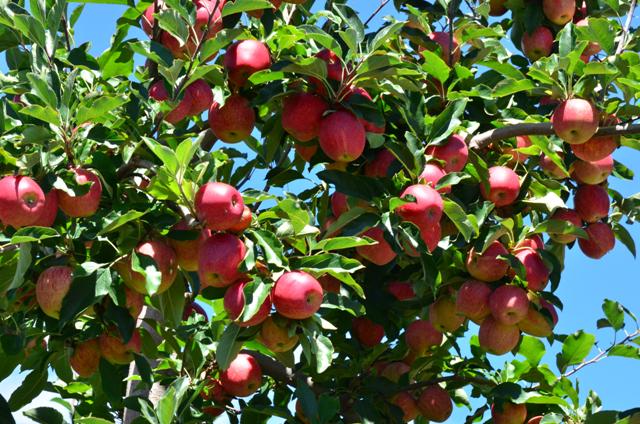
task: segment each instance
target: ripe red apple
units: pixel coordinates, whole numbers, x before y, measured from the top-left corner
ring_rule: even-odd
[[[52,190],[45,194],[45,200],[44,207],[42,212],[35,222],[29,225],[35,226],[48,227],[54,226],[53,225],[57,216],[58,208],[58,195],[56,190]]]
[[[223,302],[224,308],[231,320],[241,327],[248,327],[257,325],[261,323],[269,316],[271,309],[271,297],[267,296],[257,312],[251,318],[246,321],[240,321],[238,320],[242,314],[246,305],[245,300],[244,289],[247,284],[247,281],[241,281],[230,286],[225,293]]]
[[[489,15],[492,16],[500,16],[506,13],[507,9],[505,6],[506,0],[490,0],[490,10]]]
[[[80,377],[87,378],[94,374],[98,369],[101,356],[98,339],[90,339],[85,341],[80,342],[75,345],[73,352],[69,359],[69,363],[73,369]]]
[[[530,290],[537,291],[543,290],[546,286],[549,278],[550,272],[539,253],[535,249],[529,248],[521,248],[514,252],[514,254],[524,266],[526,272],[527,286]]]
[[[335,218],[339,218],[342,214],[347,212],[349,209],[348,199],[346,195],[342,193],[335,191],[330,197],[330,202],[331,210]]]
[[[494,203],[496,207],[506,206],[512,204],[518,197],[520,190],[520,182],[517,174],[512,169],[502,166],[496,166],[489,168],[489,191],[486,190],[484,184],[479,185],[482,196],[486,199]]]
[[[465,322],[465,317],[457,314],[455,301],[450,296],[446,295],[441,295],[434,303],[429,306],[429,319],[435,329],[441,332],[454,332]]]
[[[226,370],[222,371],[220,375],[220,381],[224,390],[232,396],[245,397],[255,393],[260,387],[262,383],[262,371],[260,365],[254,357],[248,354],[243,353],[239,353]]]
[[[599,259],[601,258],[615,247],[615,234],[609,225],[601,222],[597,222],[588,225],[585,229],[589,238],[585,239],[580,238],[578,241],[580,248],[585,255],[593,259]]]
[[[291,322],[284,323],[281,321],[277,321],[271,317],[268,317],[262,324],[260,332],[257,337],[258,341],[275,353],[290,351],[292,349],[297,345],[299,338],[295,333],[291,334],[290,333]]]
[[[431,186],[435,189],[440,179],[446,175],[445,171],[438,165],[427,163],[419,177],[420,182]],[[446,186],[439,189],[438,188],[438,192],[445,194],[451,192],[451,186]]]
[[[582,220],[576,211],[572,209],[564,209],[557,209],[551,217],[551,220],[565,221],[571,224],[576,227],[580,228],[582,225]],[[564,244],[568,244],[574,242],[578,236],[570,234],[556,234],[549,231],[549,235],[552,240],[558,243]]]
[[[588,56],[592,56],[597,54],[601,51],[601,47],[599,43],[595,42],[589,42],[587,46],[583,51],[583,55]],[[589,26],[588,17],[586,18],[578,20],[575,25],[578,27],[587,27]]]
[[[614,161],[611,155],[610,155],[600,160],[591,162],[579,160],[573,163],[573,175],[578,183],[595,185],[605,182],[614,170]]]
[[[125,304],[124,306],[129,312],[133,318],[137,318],[140,314],[144,306],[144,297],[139,293],[125,286],[124,288],[125,296]]]
[[[235,233],[242,233],[251,226],[252,218],[253,218],[251,209],[248,206],[244,205],[243,211],[239,222],[234,225],[227,230]]]
[[[571,145],[571,148],[575,156],[585,161],[597,161],[605,158],[613,153],[619,147],[619,138],[616,136],[598,136],[590,138],[586,143],[576,145],[576,144]]]
[[[518,326],[522,332],[537,337],[547,337],[551,335],[555,326],[558,321],[558,316],[552,304],[541,298],[540,303],[540,307],[535,306],[533,302],[532,302],[524,319],[518,323]]]
[[[450,32],[436,31],[428,34],[429,39],[439,45],[441,50],[441,57],[445,62],[451,66],[455,65],[461,58],[461,50],[459,41],[454,35],[451,39]]]
[[[507,250],[500,242],[496,240],[489,245],[485,251],[481,254],[476,253],[474,247],[469,251],[466,264],[468,273],[476,279],[489,282],[497,281],[506,275],[509,267],[508,263],[502,259],[498,259],[499,256],[508,254]]]
[[[177,106],[163,117],[165,121],[173,125],[177,124],[188,116],[191,110],[191,100],[185,95],[179,102]]]
[[[565,101],[555,108],[551,120],[554,131],[558,137],[562,138],[566,142],[570,144],[581,144],[587,142],[596,133],[599,123],[599,113],[595,106],[590,101],[578,98],[572,98]]]
[[[576,191],[574,198],[574,206],[576,211],[585,222],[592,223],[608,216],[610,204],[609,196],[607,190],[600,186],[596,185],[580,185]]]
[[[530,33],[525,31],[522,37],[521,44],[521,48],[526,57],[531,61],[534,62],[541,58],[550,56],[553,50],[554,36],[552,31],[548,28],[544,26],[540,26]]]
[[[65,266],[53,266],[43,271],[39,276],[36,284],[35,293],[38,304],[44,313],[52,318],[59,319],[61,309],[63,301],[71,286],[73,279],[72,272],[72,268]]]
[[[382,369],[381,376],[395,383],[397,383],[405,374],[410,373],[411,367],[403,362],[392,362],[387,365]]]
[[[385,239],[383,230],[378,227],[374,227],[365,231],[361,236],[368,237],[377,242],[376,244],[356,247],[357,253],[368,261],[380,266],[386,265],[395,259],[397,255],[390,245]]]
[[[188,98],[190,105],[190,109],[187,116],[197,116],[209,109],[214,100],[213,99],[213,94],[211,88],[204,79],[198,79],[189,85],[185,90],[185,98]]]
[[[97,175],[90,171],[80,168],[73,168],[72,170],[75,174],[75,183],[83,185],[91,182],[91,186],[86,194],[78,196],[71,196],[63,191],[58,191],[59,208],[69,217],[88,217],[94,214],[98,210],[102,191],[102,186],[100,180]]]
[[[527,424],[540,424],[543,417],[544,416],[537,416],[530,418],[528,422],[527,420]]]
[[[402,410],[403,414],[403,422],[409,422],[415,420],[419,414],[419,410],[416,401],[413,397],[409,392],[401,392],[391,397],[391,402],[396,406]]]
[[[232,234],[226,233],[214,234],[202,244],[199,255],[198,272],[202,288],[210,286],[215,287],[227,287],[242,277],[242,275],[238,269],[246,254],[246,247],[240,238]]]
[[[17,229],[22,227],[31,225],[36,222],[45,209],[45,197],[44,193],[38,184],[29,177],[23,176],[6,176],[0,180],[0,221],[6,226],[11,226]]]
[[[489,306],[493,317],[501,323],[507,325],[514,325],[521,321],[527,314],[529,307],[529,301],[526,291],[519,287],[511,285],[502,285],[495,290],[489,297]]]
[[[149,91],[149,97],[155,100],[160,102],[165,101],[169,99],[169,94],[165,86],[164,80],[158,80],[153,82],[149,88],[148,93]]]
[[[121,337],[115,331],[111,330],[100,335],[99,339],[99,345],[102,356],[108,361],[113,364],[129,364],[134,358],[132,353],[139,353],[141,350],[141,339],[138,330],[134,330],[130,339],[125,343]]]
[[[442,237],[442,228],[439,222],[434,224],[429,223],[425,220],[421,221],[423,222],[418,222],[417,225],[420,231],[420,237],[427,247],[428,251],[431,253],[436,249]],[[415,257],[419,256],[417,253]]]
[[[431,348],[441,346],[443,339],[443,334],[434,328],[434,326],[427,320],[418,319],[408,325],[404,336],[407,346],[413,351],[421,355]]]
[[[516,136],[516,148],[509,147],[505,148],[503,152],[506,155],[510,155],[513,157],[513,161],[509,163],[511,164],[519,163],[521,164],[525,162],[529,157],[529,155],[516,150],[518,149],[530,147],[533,144],[528,136]]]
[[[502,355],[512,350],[518,345],[520,338],[520,331],[517,326],[504,324],[497,320],[491,315],[481,323],[478,335],[480,347],[490,353],[497,355]]]
[[[177,275],[177,260],[176,255],[172,248],[163,242],[155,240],[140,243],[135,249],[137,256],[148,256],[155,262],[157,270],[161,273],[161,283],[156,293],[162,293],[171,287]],[[149,295],[146,286],[144,275],[132,269],[131,257],[130,256],[118,263],[116,269],[126,285],[140,294]]]
[[[393,295],[398,301],[410,300],[415,298],[416,294],[411,283],[398,281],[394,281],[389,283],[387,287],[387,291]]]
[[[335,52],[327,49],[322,49],[324,50],[319,51],[315,56],[325,62],[327,67],[327,79],[341,82],[343,79],[343,68],[342,63],[340,59]]]
[[[306,142],[310,141],[318,136],[323,115],[328,110],[329,106],[325,100],[319,96],[307,93],[295,93],[286,97],[283,102],[282,119],[282,125],[283,129],[297,140],[302,142]]]
[[[452,400],[448,392],[436,384],[425,388],[418,399],[418,407],[422,415],[428,420],[434,422],[444,422],[451,416],[453,407]]]
[[[184,305],[182,320],[184,321],[188,320],[190,316],[194,314],[198,314],[202,316],[207,323],[208,321],[208,316],[206,312],[202,306],[195,302],[191,302]]]
[[[548,20],[557,25],[564,25],[572,20],[574,16],[576,8],[576,4],[575,0],[543,0],[543,12]]]
[[[324,274],[326,275],[321,276],[318,280],[322,287],[325,293],[331,293],[338,294],[340,293],[341,283],[338,279],[329,274]]]
[[[318,281],[308,273],[300,271],[285,272],[277,281],[272,291],[272,295],[273,303],[278,313],[286,318],[302,320],[313,316],[320,308],[323,298],[323,292],[322,287]]]
[[[476,280],[468,280],[462,285],[458,291],[456,299],[456,312],[468,318],[477,323],[481,323],[491,312],[489,305],[489,298],[492,292],[492,288],[484,282]]]
[[[539,250],[544,249],[545,245],[542,237],[538,234],[531,234],[524,239],[517,243],[514,247],[514,251],[519,249],[528,247],[535,250]]]
[[[373,178],[377,177],[382,178],[389,176],[389,171],[395,162],[396,164],[396,159],[394,155],[388,150],[383,148],[377,152],[374,158],[369,162],[365,163],[364,171],[364,175]]]
[[[256,40],[249,39],[235,42],[226,50],[223,63],[224,67],[227,72],[229,81],[234,85],[238,87],[243,86],[251,75],[261,70],[268,69],[271,65],[271,59],[269,50],[265,44]]]
[[[213,132],[219,139],[228,143],[236,143],[249,137],[254,129],[255,123],[255,113],[249,101],[236,93],[227,98],[223,106],[216,102],[213,102],[209,110],[209,125]]]
[[[364,347],[371,348],[379,345],[384,336],[384,327],[381,325],[372,321],[366,317],[357,317],[352,320],[352,330],[354,338],[358,340]]]
[[[202,244],[211,234],[210,230],[195,230],[188,225],[185,220],[182,220],[172,227],[172,230],[177,232],[198,231],[199,235],[192,239],[186,240],[182,240],[171,238],[168,239],[169,244],[173,249],[176,255],[178,266],[184,270],[190,272],[194,272],[198,270],[199,251]]]
[[[541,155],[540,162],[540,166],[544,173],[548,176],[558,180],[563,180],[569,176],[558,166],[551,160],[551,158],[545,155]]]
[[[447,173],[454,172],[459,172],[463,170],[468,159],[468,148],[464,138],[459,135],[452,135],[445,143],[437,146],[432,145],[427,147],[426,154],[430,155],[439,160],[445,162],[444,169]]]
[[[444,205],[441,195],[431,186],[424,184],[416,184],[408,187],[401,193],[401,198],[411,201],[398,207],[395,210],[402,219],[406,221],[412,222],[419,226],[422,224],[434,225],[439,223],[443,213]],[[415,200],[408,198],[408,196],[412,196]]]
[[[316,153],[318,149],[318,143],[306,144],[298,143],[294,143],[294,148],[296,152],[301,158],[307,162],[311,162],[311,160]]]
[[[352,162],[361,156],[364,150],[366,143],[366,133],[363,125],[354,114],[346,110],[338,110],[326,116],[322,119],[318,135],[320,148],[331,159],[337,162]]]
[[[242,196],[235,188],[228,184],[220,182],[210,182],[200,187],[196,195],[194,203],[198,218],[207,228],[216,231],[224,231],[229,229],[241,221],[244,210],[244,204]]]
[[[493,404],[491,407],[491,415],[494,424],[524,424],[527,414],[527,410],[525,404],[516,404],[509,402],[504,402],[501,404]]]

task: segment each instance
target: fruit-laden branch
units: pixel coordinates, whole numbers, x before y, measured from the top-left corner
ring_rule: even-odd
[[[632,0],[625,24],[616,50],[615,54],[618,55],[623,52],[627,42],[627,39],[635,10],[637,4],[637,0]]]
[[[493,142],[508,139],[517,136],[535,135],[548,136],[554,134],[553,128],[550,122],[542,123],[521,123],[493,129],[473,136],[469,142],[469,147],[473,149],[483,149]],[[596,133],[596,136],[631,135],[636,134],[640,134],[640,124],[633,124],[630,123],[613,126],[605,127],[600,127]]]
[[[298,380],[303,380],[311,389],[314,386],[311,378],[299,372],[297,372],[271,357],[263,354],[257,351],[249,350],[246,349],[241,351],[252,356],[258,361],[263,373],[271,377],[275,380],[282,383],[295,387]]]

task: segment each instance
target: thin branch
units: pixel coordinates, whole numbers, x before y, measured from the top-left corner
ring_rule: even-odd
[[[269,356],[256,351],[246,349],[241,352],[251,355],[255,358],[264,373],[280,383],[295,387],[298,381],[304,381],[310,388],[314,389],[314,384],[312,379],[304,374],[287,367],[285,365]]]
[[[625,24],[623,28],[622,34],[615,53],[616,56],[620,54],[624,49],[626,45],[627,37],[629,33],[630,28],[637,3],[637,0],[632,0]]]
[[[388,4],[390,0],[383,0],[376,10],[372,13],[364,23],[364,26],[367,26],[372,19]]]
[[[491,387],[497,384],[485,378],[477,377],[466,377],[455,375],[451,376],[440,377],[430,380],[417,382],[394,390],[395,393],[420,389],[429,386],[437,384],[443,382],[454,382],[478,385]]]

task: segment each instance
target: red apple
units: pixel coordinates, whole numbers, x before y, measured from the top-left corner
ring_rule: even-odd
[[[540,164],[541,168],[546,175],[553,178],[559,180],[563,180],[569,176],[558,166],[551,160],[551,158],[545,155],[541,155]]]
[[[220,139],[228,143],[236,143],[249,137],[254,129],[255,123],[255,113],[249,101],[236,93],[227,98],[223,106],[216,102],[213,102],[209,110],[209,124],[214,134]]]
[[[451,398],[448,392],[436,384],[425,388],[422,392],[418,400],[418,407],[423,417],[432,422],[444,422],[451,416],[453,407]]]
[[[246,280],[234,284],[227,289],[224,296],[223,306],[229,317],[232,320],[241,327],[248,327],[257,325],[261,323],[269,316],[271,309],[271,298],[269,294],[256,313],[246,321],[238,321],[246,306],[245,301],[244,289],[247,284]]]
[[[551,217],[550,220],[565,221],[571,224],[576,227],[580,228],[582,225],[582,221],[580,217],[576,211],[572,209],[557,209]],[[568,244],[574,242],[578,236],[570,234],[556,234],[549,231],[549,235],[552,240],[558,243],[564,244]]]
[[[595,42],[589,42],[587,46],[583,51],[583,55],[588,56],[592,56],[597,54],[601,51],[601,47],[599,43]],[[588,27],[589,25],[588,18],[578,20],[575,25],[578,27]]]
[[[581,144],[587,142],[596,133],[599,123],[599,113],[595,106],[590,101],[578,98],[572,98],[565,101],[556,107],[551,119],[555,133],[566,142],[570,144]]]
[[[58,208],[58,195],[56,190],[50,190],[45,196],[45,200],[44,207],[42,212],[35,222],[29,225],[35,226],[48,227],[54,226],[53,225],[57,216]]]
[[[540,26],[530,33],[525,31],[522,37],[521,44],[521,48],[526,57],[530,59],[533,62],[539,60],[540,58],[550,56],[553,50],[554,36],[552,31],[548,28],[544,26]]]
[[[532,302],[524,319],[518,323],[518,326],[522,332],[537,337],[547,337],[551,335],[554,327],[558,321],[558,316],[553,305],[541,298],[539,308],[532,303]]]
[[[257,337],[257,340],[272,351],[276,353],[285,352],[289,351],[297,345],[299,338],[295,333],[291,334],[290,330],[291,324],[290,322],[283,323],[281,320],[277,321],[271,317],[268,317],[262,324],[260,332]]]
[[[399,382],[399,381],[405,374],[410,373],[411,367],[403,362],[392,362],[385,366],[384,367],[381,372],[381,376],[395,383]]]
[[[369,177],[376,178],[374,177],[383,178],[389,176],[389,171],[393,164],[396,163],[396,159],[394,155],[388,150],[383,148],[377,152],[374,158],[364,166],[364,175]]]
[[[439,45],[441,50],[441,57],[445,62],[451,66],[455,65],[461,58],[461,50],[459,41],[454,35],[452,38],[449,32],[438,31],[428,34],[429,39]]]
[[[420,182],[431,186],[435,189],[440,179],[446,175],[445,171],[438,165],[427,163],[419,177]],[[446,186],[437,190],[443,194],[451,192],[451,186]]]
[[[200,187],[196,195],[194,203],[198,218],[207,228],[216,231],[225,231],[236,225],[241,221],[244,211],[244,204],[242,196],[235,188],[228,184],[220,182],[210,182]]]
[[[133,318],[137,318],[140,314],[144,306],[144,297],[139,293],[125,286],[124,288],[125,294],[125,302],[124,306],[129,312]]]
[[[361,156],[364,150],[366,143],[366,135],[364,127],[355,115],[348,111],[344,110],[339,110],[324,117],[321,122],[319,133],[319,144],[324,153],[331,159],[338,162],[352,162]]]
[[[539,253],[535,249],[529,248],[521,248],[514,252],[514,254],[524,266],[526,272],[527,286],[530,290],[537,291],[543,290],[546,286],[549,278],[550,272]]]
[[[242,233],[251,226],[253,216],[251,210],[248,206],[244,205],[243,211],[239,222],[234,225],[227,230],[235,233]]]
[[[529,308],[529,301],[526,291],[519,287],[511,285],[504,285],[497,288],[489,297],[489,306],[493,317],[501,323],[507,325],[514,325],[521,321],[526,315]]]
[[[325,293],[331,293],[338,294],[340,293],[341,283],[338,279],[329,274],[326,274],[319,278],[318,280],[322,287]]]
[[[260,365],[254,357],[248,354],[243,353],[239,353],[226,370],[222,371],[220,375],[220,381],[224,390],[230,395],[238,397],[246,397],[256,392],[260,387],[262,383],[262,371]]]
[[[514,404],[510,402],[504,402],[498,405],[494,404],[491,407],[491,415],[494,424],[524,424],[527,414],[527,410],[525,404]]]
[[[6,176],[0,180],[0,220],[4,225],[19,228],[31,225],[38,220],[45,210],[45,197],[44,193],[38,184],[29,177],[23,176]]]
[[[161,241],[150,241],[140,243],[135,249],[135,253],[139,258],[144,255],[152,259],[161,275],[161,282],[156,293],[162,293],[171,287],[177,275],[177,261],[176,254],[170,246]],[[146,280],[144,275],[132,269],[131,257],[129,256],[117,264],[116,269],[127,286],[139,293],[145,295],[149,295],[146,285]]]
[[[574,16],[576,8],[576,4],[575,0],[543,0],[543,12],[549,21],[557,25],[564,25],[572,20]]]
[[[296,152],[301,158],[307,162],[311,162],[311,160],[316,153],[318,149],[318,144],[316,143],[310,144],[294,143],[294,148]]]
[[[182,240],[170,238],[168,240],[176,255],[178,266],[184,270],[190,272],[194,272],[198,270],[199,251],[202,244],[211,234],[210,230],[195,230],[188,225],[185,220],[182,220],[172,227],[172,231],[181,232],[196,231],[199,233],[195,238],[187,240]]]
[[[198,272],[202,289],[209,286],[216,287],[227,287],[242,277],[238,268],[244,259],[246,252],[246,247],[240,238],[232,234],[226,233],[219,233],[213,235],[204,242],[201,246],[199,255]]]
[[[352,329],[353,335],[365,348],[372,348],[379,345],[384,336],[384,328],[383,326],[372,321],[366,317],[357,317],[352,320]]]
[[[284,130],[297,140],[302,142],[306,142],[310,141],[318,136],[322,119],[329,106],[326,101],[319,96],[307,93],[296,93],[288,96],[283,100],[282,121],[282,126]]]
[[[468,318],[477,323],[482,322],[491,312],[489,305],[489,298],[492,292],[492,288],[484,282],[473,280],[468,280],[462,285],[458,291],[456,299],[456,312]]]
[[[512,204],[518,197],[520,190],[520,182],[517,174],[512,169],[502,166],[489,167],[489,190],[487,191],[484,184],[480,184],[480,190],[483,197],[488,200],[494,203],[496,207],[502,207]]]
[[[404,336],[407,346],[413,351],[421,355],[432,348],[440,346],[443,340],[443,334],[434,328],[434,326],[427,320],[418,319],[408,325]]]
[[[67,294],[71,286],[73,279],[72,272],[72,268],[65,266],[53,266],[43,271],[38,278],[35,289],[36,299],[40,307],[45,314],[55,319],[59,319],[60,313],[64,298]]]
[[[99,345],[102,356],[108,361],[113,364],[129,364],[134,358],[132,353],[139,353],[141,350],[141,339],[138,330],[134,330],[130,339],[130,340],[125,343],[121,337],[116,332],[111,330],[100,335],[99,339]]]
[[[343,67],[339,57],[332,50],[324,49],[319,51],[315,56],[325,62],[327,67],[327,79],[341,82],[343,79]]]
[[[432,145],[427,147],[426,154],[430,155],[439,160],[445,162],[444,169],[447,173],[454,172],[459,172],[463,170],[468,159],[468,148],[464,138],[459,135],[452,135],[445,143],[437,146]]]
[[[402,410],[403,414],[403,422],[409,422],[415,420],[419,414],[419,410],[416,401],[413,397],[409,392],[401,392],[391,397],[391,402],[396,406]]]
[[[497,257],[508,254],[507,250],[500,242],[496,240],[489,245],[485,251],[481,254],[476,253],[474,247],[469,251],[466,264],[468,273],[476,279],[489,282],[497,281],[505,276],[508,270],[509,266],[507,262]]]
[[[387,287],[387,291],[393,295],[397,300],[401,301],[414,299],[416,296],[416,294],[411,283],[398,281],[394,281],[389,283]]]
[[[101,356],[98,339],[90,339],[85,341],[77,343],[74,348],[73,352],[69,359],[69,363],[73,369],[80,377],[87,378],[94,374],[98,369]]]
[[[441,332],[455,332],[458,328],[462,326],[465,320],[465,317],[457,314],[455,301],[450,296],[446,295],[441,295],[434,303],[429,306],[429,321],[431,322],[435,329]]]
[[[323,292],[322,287],[316,279],[308,273],[300,271],[286,272],[276,281],[272,293],[273,302],[277,312],[286,318],[302,320],[313,316],[320,308],[323,298]]]
[[[527,424],[540,424],[542,420],[543,416],[537,416],[530,418],[528,422],[527,420]]]
[[[346,195],[337,191],[332,194],[330,198],[330,202],[331,210],[335,218],[339,218],[342,214],[347,212],[349,209],[348,199]]]
[[[585,239],[580,238],[578,241],[580,248],[585,255],[594,259],[599,259],[612,250],[615,246],[615,234],[609,225],[601,222],[597,222],[588,225],[585,229],[589,238]]]
[[[412,222],[419,226],[423,224],[433,225],[438,224],[442,216],[444,205],[441,195],[431,186],[424,184],[416,184],[408,187],[401,193],[401,198],[411,201],[398,207],[395,210],[402,219],[406,221]],[[408,196],[412,196],[415,200],[409,198]]]
[[[198,314],[202,316],[207,323],[208,321],[208,316],[206,312],[202,306],[195,302],[191,302],[184,305],[182,320],[184,321],[188,320],[190,316],[194,314]]]
[[[576,211],[585,222],[592,223],[608,216],[610,204],[609,196],[607,190],[600,186],[596,185],[580,185],[577,190],[574,197],[574,206]]]
[[[185,95],[180,101],[176,107],[167,114],[164,118],[165,121],[173,125],[177,124],[188,116],[189,116],[192,106],[190,98]]]
[[[90,171],[80,168],[73,168],[72,170],[75,174],[75,180],[77,184],[84,185],[91,182],[91,186],[86,194],[77,196],[72,196],[63,191],[59,190],[58,195],[59,207],[68,217],[88,217],[94,214],[98,210],[102,191],[102,186],[100,180],[97,175]]]
[[[528,136],[516,136],[516,148],[509,147],[505,148],[503,152],[505,155],[509,155],[513,157],[513,164],[518,163],[523,164],[529,157],[529,155],[516,150],[518,149],[530,147],[533,144]]]
[[[223,63],[224,67],[227,72],[229,81],[234,85],[238,87],[243,86],[251,75],[261,70],[268,69],[271,65],[271,59],[269,50],[265,44],[259,41],[250,39],[235,42],[226,50]]]
[[[439,222],[434,224],[424,221],[416,223],[420,231],[420,236],[423,241],[427,247],[428,251],[431,253],[436,249],[442,237],[442,228]],[[412,255],[415,257],[419,256],[416,251],[416,255]]]
[[[605,182],[614,170],[614,161],[611,155],[610,155],[600,160],[591,162],[579,160],[573,163],[573,175],[578,183],[595,185]]]
[[[185,98],[188,97],[190,104],[190,108],[188,116],[196,116],[209,109],[209,108],[213,102],[213,96],[211,88],[204,79],[198,79],[188,86],[185,91]]]
[[[514,250],[516,250],[527,247],[536,250],[540,250],[544,249],[545,245],[542,237],[538,234],[531,234],[526,238],[522,240],[515,245]]]
[[[490,353],[497,355],[502,355],[512,350],[518,345],[520,338],[520,331],[517,326],[504,324],[497,320],[490,314],[481,324],[478,335],[480,347]]]
[[[390,245],[385,239],[383,230],[378,227],[373,227],[361,234],[361,236],[368,237],[377,242],[376,244],[356,247],[357,253],[368,261],[380,266],[386,265],[395,259],[397,255]]]

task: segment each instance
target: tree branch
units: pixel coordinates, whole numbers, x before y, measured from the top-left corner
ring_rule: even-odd
[[[376,10],[370,15],[364,23],[364,26],[367,26],[372,19],[388,4],[390,0],[383,0]]]
[[[455,375],[440,377],[426,381],[422,381],[405,386],[393,391],[396,393],[414,390],[437,384],[443,382],[454,382],[487,386],[494,386],[497,384],[485,378],[477,377],[466,377]]]
[[[625,24],[615,53],[616,56],[620,54],[624,50],[626,43],[627,38],[637,3],[637,0],[632,0]]]
[[[246,349],[241,352],[251,355],[256,359],[264,373],[279,382],[295,387],[298,380],[305,381],[308,386],[313,389],[315,387],[312,379],[304,374],[287,367],[285,365],[269,356],[253,350],[248,350]]]

